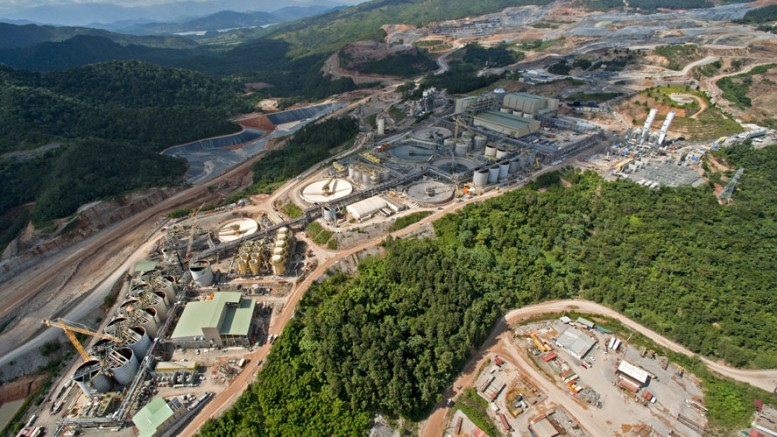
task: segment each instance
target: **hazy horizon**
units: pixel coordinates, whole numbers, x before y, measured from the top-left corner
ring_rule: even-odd
[[[11,21],[26,21],[44,24],[65,25],[87,25],[91,23],[106,23],[135,20],[166,21],[182,18],[206,15],[225,10],[242,11],[263,11],[270,12],[290,6],[343,5],[351,5],[360,3],[366,0],[295,0],[280,2],[272,0],[87,0],[0,0],[0,19]]]

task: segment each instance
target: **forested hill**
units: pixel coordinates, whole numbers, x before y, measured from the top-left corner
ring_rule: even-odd
[[[0,67],[0,168],[0,176],[5,181],[0,187],[0,215],[19,205],[36,202],[31,216],[39,223],[72,214],[81,204],[134,189],[163,184],[178,183],[186,167],[185,163],[158,155],[163,148],[205,137],[236,132],[240,127],[227,121],[232,113],[248,110],[239,98],[240,87],[231,82],[213,79],[198,73],[172,69],[135,61],[100,64],[46,75]],[[38,154],[34,148],[54,142],[63,146]],[[6,231],[13,226],[3,219],[0,229]],[[5,231],[0,237],[0,242],[6,243],[10,233]],[[15,151],[23,154],[7,155]]]
[[[29,47],[46,42],[61,42],[77,36],[89,35],[102,37],[122,45],[136,44],[150,47],[169,48],[191,48],[196,47],[197,43],[186,38],[175,36],[138,36],[115,33],[104,30],[84,27],[69,27],[47,26],[31,24],[27,25],[17,25],[5,23],[0,23],[0,50],[23,48]]]
[[[708,187],[651,190],[628,181],[608,183],[592,173],[572,171],[544,176],[539,183],[463,209],[434,223],[437,240],[388,241],[386,257],[363,263],[356,277],[338,276],[308,290],[293,320],[276,343],[256,383],[249,388],[230,411],[203,426],[203,436],[254,435],[363,435],[374,412],[422,419],[459,372],[474,348],[483,342],[498,317],[510,309],[550,299],[581,296],[601,302],[707,356],[721,358],[737,366],[777,367],[777,302],[772,295],[777,283],[777,146],[755,151],[748,146],[737,146],[722,153],[732,167],[745,166],[745,175],[734,195],[734,205],[720,206]],[[777,403],[775,395],[720,380],[707,373],[702,375],[711,435],[732,435],[737,427],[745,426],[752,415],[752,398]]]

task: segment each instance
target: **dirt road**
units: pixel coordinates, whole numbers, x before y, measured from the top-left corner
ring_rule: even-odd
[[[625,326],[648,337],[655,343],[672,351],[689,356],[696,356],[693,352],[605,306],[585,300],[563,300],[547,302],[514,310],[501,319],[478,352],[465,367],[464,371],[444,395],[444,399],[455,398],[460,393],[452,387],[465,387],[472,385],[477,370],[492,354],[511,355],[515,360],[515,364],[531,377],[549,397],[550,401],[563,406],[575,416],[592,435],[608,435],[599,430],[597,424],[587,419],[588,415],[581,408],[566,392],[557,388],[523,360],[516,354],[520,354],[509,341],[509,326],[524,320],[546,314],[556,314],[566,311],[576,311],[605,316],[618,320]],[[754,386],[769,391],[777,390],[777,370],[748,370],[732,368],[702,357],[702,362],[711,370],[722,375]],[[445,418],[449,410],[441,401],[426,421],[421,423],[420,432],[421,437],[440,437],[445,430]]]

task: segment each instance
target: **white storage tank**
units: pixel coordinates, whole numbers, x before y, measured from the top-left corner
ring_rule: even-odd
[[[274,275],[284,275],[286,272],[286,261],[284,257],[280,255],[274,255],[271,259],[271,264],[273,268]]]
[[[447,148],[452,149],[454,146],[455,142],[452,138],[448,138],[444,140],[443,145]]]
[[[483,135],[477,134],[479,135],[475,135],[474,140],[474,145],[475,149],[480,149],[485,147],[487,142],[487,137]]]
[[[484,187],[488,185],[488,181],[489,171],[485,169],[482,169],[475,172],[473,176],[473,182],[476,187]]]
[[[497,159],[504,159],[509,153],[509,152],[502,148],[498,148],[495,155]]]
[[[494,165],[488,169],[488,182],[489,184],[493,184],[497,182],[499,178],[499,167],[498,165]]]
[[[484,155],[488,157],[495,157],[496,153],[496,147],[495,147],[491,145],[487,145],[485,148],[485,150]]]
[[[500,107],[500,112],[505,113],[510,113],[511,111],[511,109],[506,107],[502,107],[501,109]]]
[[[104,374],[100,361],[95,359],[84,362],[76,369],[73,375],[73,379],[82,391],[87,397],[91,397],[99,393],[105,393],[109,391],[113,388],[113,381],[108,375]]]
[[[124,347],[126,348],[115,349],[110,351],[106,359],[110,366],[111,374],[112,372],[114,378],[120,385],[127,386],[131,384],[138,372],[139,362],[132,349]]]
[[[467,143],[461,142],[457,142],[455,146],[455,148],[454,152],[456,156],[463,156],[467,154],[469,147]]]
[[[284,227],[279,228],[276,232],[276,235],[280,236],[281,235],[288,235],[289,233],[289,228],[284,226]]]
[[[205,261],[198,261],[190,266],[190,271],[192,278],[197,286],[202,287],[206,287],[212,285],[213,281],[213,273],[210,266],[209,262]]]

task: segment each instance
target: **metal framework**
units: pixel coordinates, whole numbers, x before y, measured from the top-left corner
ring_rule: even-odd
[[[59,318],[55,320],[44,320],[43,324],[50,327],[54,327],[62,329],[73,345],[85,361],[92,359],[92,358],[76,337],[74,333],[79,333],[112,341],[119,343],[123,341],[116,337],[109,335],[100,333],[93,331],[82,325]]]

